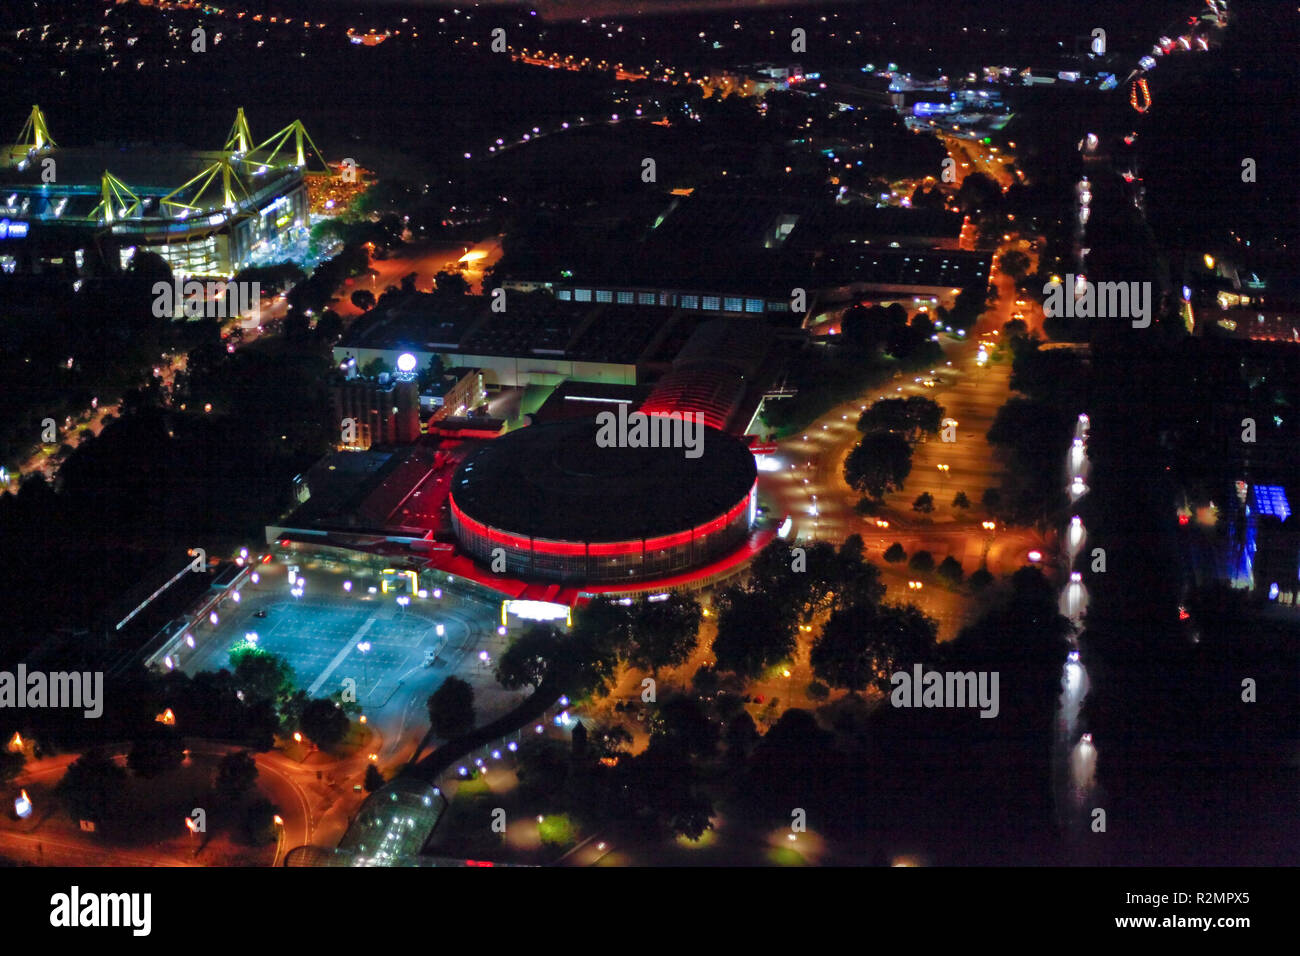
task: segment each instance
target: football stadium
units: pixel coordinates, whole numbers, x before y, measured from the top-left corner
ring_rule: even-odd
[[[147,145],[61,147],[54,141],[40,107],[35,105],[17,139],[0,154],[0,269],[9,274],[87,276],[122,271],[138,248],[161,255],[178,275],[228,279],[279,241],[304,234],[310,222],[306,176],[329,176],[330,170],[299,120],[257,145],[240,107],[223,149],[195,150]]]

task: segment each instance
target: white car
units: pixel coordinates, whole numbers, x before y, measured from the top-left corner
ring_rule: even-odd
[[[424,662],[424,666],[429,667],[434,665],[437,659],[437,650],[429,650],[425,652]]]

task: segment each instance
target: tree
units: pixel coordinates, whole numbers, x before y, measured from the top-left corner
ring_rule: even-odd
[[[937,574],[955,585],[961,582],[963,575],[963,570],[960,562],[951,555],[949,555],[939,564],[936,570]]]
[[[376,379],[380,374],[387,373],[391,374],[394,369],[382,357],[377,357],[367,362],[360,368],[359,373],[361,377],[371,379]]]
[[[472,730],[474,725],[474,690],[468,682],[454,676],[448,676],[427,700],[427,707],[432,731],[437,736],[447,739],[458,737]]]
[[[344,330],[344,323],[338,313],[331,309],[327,309],[317,320],[315,330],[317,338],[324,343],[331,346],[339,339]]]
[[[368,764],[364,778],[363,785],[366,792],[372,793],[382,788],[385,784],[385,779],[382,773],[375,764]]]
[[[875,670],[878,665],[869,646],[869,629],[876,619],[876,607],[865,605],[846,608],[832,614],[810,650],[810,662],[817,677],[828,684],[857,693],[874,683],[877,677]]]
[[[748,712],[742,709],[727,722],[724,734],[727,759],[738,764],[745,760],[759,739],[759,735],[752,717]]]
[[[981,567],[971,574],[968,580],[968,583],[973,591],[978,592],[983,591],[994,582],[994,577],[985,567]]]
[[[376,302],[376,298],[372,291],[365,289],[358,289],[353,291],[350,297],[351,303],[359,310],[364,312],[373,308]]]
[[[858,302],[847,310],[841,320],[841,333],[845,342],[851,347],[865,354],[871,354],[883,344],[888,320],[884,310],[878,306],[868,307]]]
[[[657,678],[659,669],[675,667],[686,662],[698,645],[698,632],[702,617],[702,608],[696,600],[685,595],[671,594],[665,600],[655,601],[644,598],[633,607],[630,623],[630,637],[626,659],[631,666],[650,671]]]
[[[242,643],[229,653],[236,685],[244,694],[246,699],[263,700],[280,703],[290,695],[293,685],[293,670],[286,660],[261,648]]]
[[[215,777],[214,788],[219,796],[231,802],[239,800],[256,782],[258,772],[254,758],[246,751],[241,750],[226,754],[219,761]]]
[[[756,591],[732,587],[723,591],[716,600],[718,608],[718,623],[713,648],[719,669],[732,671],[743,677],[755,677],[770,665],[790,656],[796,647],[795,615],[792,608],[767,591]]]
[[[993,177],[981,172],[972,172],[964,177],[958,191],[957,202],[964,213],[973,213],[991,205],[997,199],[1001,198],[1001,188]]]
[[[702,664],[694,673],[691,683],[693,688],[702,695],[710,696],[716,693],[721,685],[715,668],[708,664]]]
[[[347,716],[335,702],[327,698],[317,698],[310,701],[303,709],[301,720],[301,730],[318,748],[329,749],[342,742],[349,730],[350,722]]]
[[[653,743],[643,753],[628,761],[623,777],[632,799],[635,816],[649,823],[656,830],[697,840],[712,827],[711,818],[713,810],[711,801],[694,787],[694,769],[685,754],[675,748]]]
[[[275,819],[279,809],[268,800],[259,799],[246,808],[241,823],[241,832],[244,839],[251,845],[263,845],[274,841],[277,835]]]
[[[652,736],[666,746],[674,748],[689,756],[696,757],[711,757],[716,749],[719,737],[719,729],[709,717],[696,696],[677,695],[662,703],[652,718]]]
[[[422,389],[441,380],[445,373],[445,362],[440,354],[434,353],[430,358],[428,365],[418,373],[419,384]]]
[[[1001,493],[999,489],[993,488],[988,488],[983,493],[981,497],[981,502],[982,506],[987,513],[991,515],[996,513],[1001,503]]]
[[[924,492],[913,501],[912,510],[925,514],[934,512],[934,505],[933,496],[928,492]]]
[[[869,517],[874,516],[880,513],[882,506],[880,502],[874,500],[869,497],[864,496],[859,498],[854,507],[855,513],[863,517]]]
[[[971,503],[963,490],[956,493],[951,506],[964,510],[971,508]]]
[[[1000,263],[1002,271],[1019,283],[1027,274],[1032,261],[1025,253],[1018,250],[1011,249],[1001,254]]]
[[[463,275],[458,272],[438,272],[435,276],[436,292],[451,296],[460,296],[468,294],[470,290],[470,285]]]
[[[900,563],[906,559],[906,553],[900,542],[893,542],[886,550],[883,556],[886,561],[890,563]]]
[[[909,568],[924,573],[934,570],[935,564],[933,558],[930,552],[926,550],[922,550],[913,554],[908,563]]]
[[[135,741],[128,755],[127,766],[138,778],[151,779],[180,766],[184,759],[184,747],[181,738],[173,732],[167,730]]]
[[[530,802],[542,800],[554,808],[563,798],[572,768],[568,746],[556,738],[541,737],[526,740],[521,744],[517,754],[517,773],[521,795]]]
[[[934,653],[937,624],[912,605],[884,605],[880,606],[858,605],[838,611],[831,616],[811,651],[810,661],[818,678],[832,685],[857,693],[872,685],[886,692],[890,686],[890,677],[898,669],[928,660]]]
[[[903,490],[905,480],[911,469],[911,446],[903,436],[888,432],[864,436],[847,456],[844,465],[844,480],[853,489],[879,499],[887,492]]]
[[[588,735],[588,751],[594,759],[618,758],[626,755],[633,739],[631,733],[620,724],[596,724]]]
[[[93,750],[84,754],[69,766],[56,790],[67,806],[73,818],[90,820],[97,823],[103,820],[113,799],[120,791],[127,778],[126,771],[117,765],[103,751]]]
[[[881,431],[891,431],[900,433],[913,443],[924,433],[935,434],[943,422],[944,409],[937,402],[923,396],[912,396],[907,398],[885,398],[877,401],[860,415],[857,425],[858,430],[865,434]]]
[[[514,690],[528,685],[536,689],[547,675],[558,650],[558,637],[553,627],[534,624],[516,638],[498,660],[495,673],[498,681],[504,688]]]

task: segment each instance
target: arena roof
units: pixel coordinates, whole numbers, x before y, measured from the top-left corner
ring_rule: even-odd
[[[756,476],[755,458],[743,442],[713,428],[705,428],[700,458],[687,458],[682,448],[601,448],[596,444],[597,424],[594,419],[530,426],[495,440],[469,456],[453,478],[452,497],[466,515],[490,527],[522,535],[560,541],[613,542],[660,536],[692,528],[718,517],[741,501],[752,489]]]
[[[709,426],[724,430],[744,400],[747,389],[759,371],[771,346],[772,334],[767,327],[746,319],[727,318],[709,320],[697,328],[674,361],[672,370],[659,381],[640,410],[647,413],[700,412]]]

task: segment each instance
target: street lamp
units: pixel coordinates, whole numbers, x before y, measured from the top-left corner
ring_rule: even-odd
[[[368,684],[368,676],[367,655],[370,650],[372,645],[369,641],[363,641],[356,644],[357,650],[361,653],[363,662],[363,681]]]

